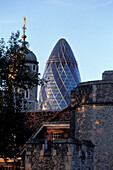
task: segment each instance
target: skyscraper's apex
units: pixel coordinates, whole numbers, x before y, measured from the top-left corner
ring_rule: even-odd
[[[64,43],[69,45],[65,38],[60,38],[57,43],[59,43],[63,45]]]
[[[49,57],[48,62],[52,61],[53,63],[53,61],[64,62],[71,62],[76,63],[77,66],[77,63],[75,59],[74,55],[71,49],[71,48],[68,43],[64,38],[61,38],[56,44]]]
[[[58,42],[62,41],[63,43],[63,41],[67,42],[65,38],[60,38]]]
[[[69,105],[70,103],[70,91],[74,88],[72,87],[76,87],[79,82],[81,81],[79,72],[76,60],[72,51],[71,48],[66,40],[62,38],[56,44],[52,51],[46,64],[45,70],[43,76],[44,79],[47,80],[49,79],[50,81],[48,82],[46,87],[43,87],[42,85],[39,98],[39,109],[46,110],[58,110],[63,109]]]

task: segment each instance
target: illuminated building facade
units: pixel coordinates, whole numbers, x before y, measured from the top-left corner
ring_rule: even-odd
[[[80,83],[81,81],[80,75],[77,63],[71,48],[65,39],[60,39],[57,43],[52,51],[46,64],[44,73],[42,78],[48,81],[46,85],[41,87],[40,93],[39,96],[39,110],[58,110],[63,109],[69,105],[70,103],[70,91]]]

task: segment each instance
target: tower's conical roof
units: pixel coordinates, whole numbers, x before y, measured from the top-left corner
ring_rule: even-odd
[[[39,109],[46,110],[58,110],[63,109],[69,105],[70,103],[70,92],[73,88],[77,86],[77,84],[81,81],[79,72],[76,60],[70,46],[69,45],[66,40],[62,38],[56,44],[52,51],[46,64],[45,70],[43,76],[43,78],[47,80],[49,79],[49,81],[45,87],[42,86],[40,91],[39,102]]]

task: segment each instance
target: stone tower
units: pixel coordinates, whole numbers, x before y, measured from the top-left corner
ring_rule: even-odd
[[[28,89],[24,91],[24,101],[26,101],[26,107],[27,109],[25,110],[30,111],[36,111],[38,108],[37,94],[38,92],[38,87],[37,85],[32,88],[28,88]],[[33,72],[38,72],[38,64],[35,54],[31,51],[29,50],[27,55],[26,53],[27,64],[31,69]]]
[[[24,110],[29,111],[34,111],[38,109],[38,104],[37,97],[38,89],[37,84],[36,86],[32,88],[28,88],[28,89],[24,91],[24,96],[23,103],[27,103],[25,105],[26,109]],[[37,59],[35,55],[32,51],[28,50],[28,52],[25,56],[27,61],[27,65],[31,68],[31,71],[39,73],[38,72],[38,64]],[[23,28],[22,26],[23,32],[23,36],[22,34],[23,41],[23,45],[25,45],[25,37],[26,39],[25,30],[27,29],[25,25],[26,25],[26,19],[24,16],[23,20],[24,18]]]
[[[72,106],[71,115],[71,137],[74,138],[81,140],[88,140],[92,142],[95,146],[95,170],[112,170],[113,168],[113,71],[105,71],[102,76],[102,80],[97,81],[93,81],[81,83],[75,88],[72,90],[71,95],[71,108]]]

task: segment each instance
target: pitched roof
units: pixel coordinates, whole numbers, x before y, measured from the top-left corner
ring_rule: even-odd
[[[50,122],[50,124],[52,123],[53,125],[53,122],[57,122],[57,124],[59,120],[60,123],[64,123],[65,125],[66,121],[69,125],[70,117],[70,111],[71,107],[69,106],[64,109],[60,111],[46,111],[30,112],[26,112],[25,115],[27,119],[28,120],[24,123],[26,123],[26,128],[27,126],[29,130],[31,130],[33,135],[32,136],[37,132],[34,132],[38,129],[42,128],[43,127],[42,125],[47,123],[45,122]],[[23,147],[20,147],[21,153],[21,155],[24,151],[24,148],[25,144]],[[31,135],[30,133],[29,140],[31,136]],[[27,140],[26,143],[28,140],[27,138]]]
[[[35,130],[39,127],[41,123],[45,122],[58,121],[70,121],[70,106],[66,107],[67,108],[60,110],[62,111],[46,111],[30,112],[26,112],[25,114],[27,121],[24,123],[26,123],[26,127],[27,126],[31,129]]]

